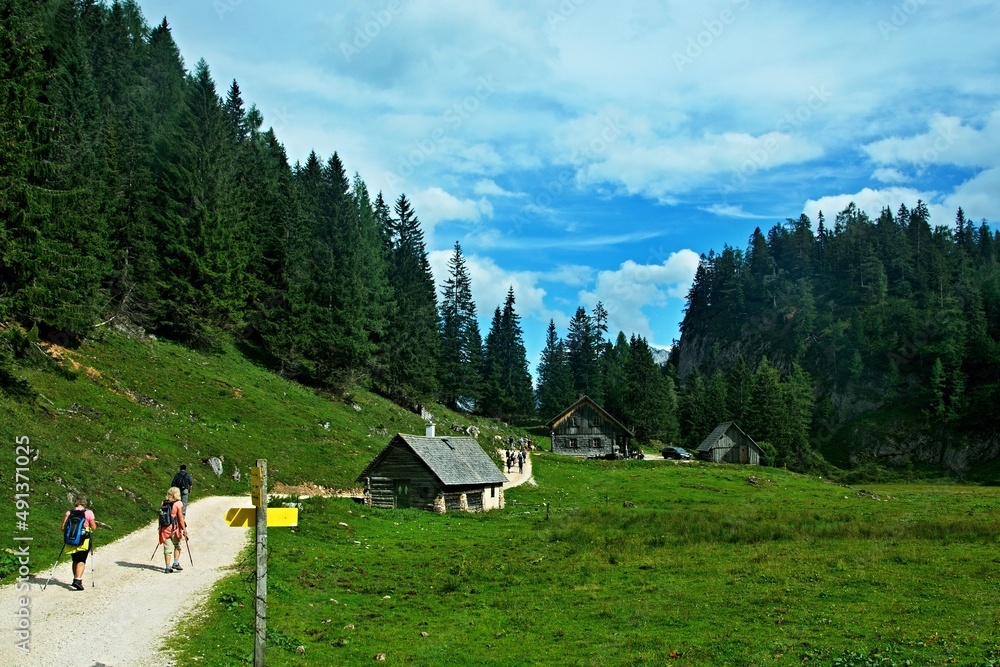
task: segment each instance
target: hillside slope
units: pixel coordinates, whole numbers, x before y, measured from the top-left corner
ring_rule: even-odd
[[[273,374],[228,343],[215,355],[194,351],[175,343],[149,338],[135,339],[110,331],[100,341],[87,342],[75,350],[34,342],[26,364],[16,368],[35,394],[21,399],[0,393],[0,436],[13,456],[16,443],[30,446],[29,463],[19,482],[28,484],[27,533],[34,537],[34,569],[55,558],[59,545],[58,525],[70,494],[86,493],[100,520],[110,526],[105,540],[114,539],[149,521],[179,464],[186,463],[195,481],[192,496],[248,494],[247,470],[259,457],[268,459],[271,484],[309,482],[327,487],[352,487],[359,472],[396,432],[423,433],[424,419],[374,394],[359,389],[343,397],[327,397]],[[468,417],[429,405],[442,429],[471,423]],[[485,439],[508,430],[502,425],[476,419]],[[6,497],[14,495],[14,478],[4,473],[1,484]],[[223,473],[216,477],[207,462],[214,456],[223,462]],[[3,575],[12,571],[10,554],[0,554]]]

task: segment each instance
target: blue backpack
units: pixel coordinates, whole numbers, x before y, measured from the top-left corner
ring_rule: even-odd
[[[86,530],[86,517],[85,510],[77,509],[72,509],[64,527],[64,543],[69,546],[81,546],[90,534]]]

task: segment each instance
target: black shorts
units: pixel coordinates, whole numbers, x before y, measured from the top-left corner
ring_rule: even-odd
[[[74,563],[85,563],[89,554],[89,550],[87,551],[83,551],[75,552],[71,554],[73,564]]]

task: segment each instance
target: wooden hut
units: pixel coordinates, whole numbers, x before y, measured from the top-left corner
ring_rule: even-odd
[[[587,396],[581,396],[578,401],[547,423],[551,430],[552,452],[583,457],[609,457],[617,455],[628,455],[627,446],[629,439],[635,437],[633,433]]]
[[[451,437],[434,437],[432,424],[425,436],[397,434],[357,478],[364,483],[364,501],[367,505],[384,508],[419,508],[441,513],[458,510],[483,511],[504,507],[503,484],[508,480],[474,438],[465,436]]]
[[[761,465],[764,459],[764,452],[750,437],[743,432],[735,422],[725,422],[717,426],[698,448],[697,453],[698,458],[705,461]]]

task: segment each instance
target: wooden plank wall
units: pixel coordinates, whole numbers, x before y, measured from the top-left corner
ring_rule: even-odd
[[[580,406],[568,417],[562,421],[552,433],[552,452],[557,453],[578,456],[603,456],[615,453],[618,449],[617,444],[621,436],[618,431],[611,423],[604,419],[590,406],[585,404]],[[592,447],[592,441],[598,437],[601,441],[601,447]],[[577,440],[577,448],[570,447],[569,442],[572,437]],[[576,426],[572,423],[576,420]]]

